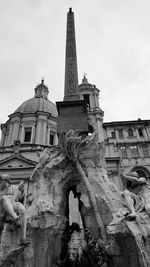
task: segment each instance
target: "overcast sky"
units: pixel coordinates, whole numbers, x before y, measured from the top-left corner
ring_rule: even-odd
[[[34,96],[34,89],[44,75],[45,83],[49,88],[49,99],[53,102],[58,101],[62,101],[64,88],[65,47],[66,29],[66,20],[69,7],[72,7],[75,14],[76,40],[77,50],[79,83],[81,83],[83,74],[87,72],[87,77],[89,82],[96,85],[100,90],[100,106],[104,111],[104,121],[108,121],[146,119],[150,119],[150,24],[150,0],[38,0],[0,0],[0,123],[4,123],[8,119],[8,115],[14,112],[22,102]]]

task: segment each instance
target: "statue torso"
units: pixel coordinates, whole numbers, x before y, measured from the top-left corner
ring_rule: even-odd
[[[132,192],[133,192],[142,198],[143,198],[144,201],[149,201],[150,203],[150,186],[148,182],[144,183],[146,184],[140,184],[138,185],[134,188],[132,188]]]
[[[17,197],[17,192],[18,186],[14,185],[9,185],[8,187],[2,188],[0,185],[0,197],[4,196],[8,196],[6,197],[11,201],[15,201],[16,195]]]

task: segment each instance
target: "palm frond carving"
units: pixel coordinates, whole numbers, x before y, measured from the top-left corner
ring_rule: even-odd
[[[62,149],[67,158],[73,161],[85,187],[86,187],[90,200],[95,216],[98,226],[98,227],[100,231],[101,237],[104,240],[102,241],[106,241],[106,237],[105,230],[102,219],[101,218],[98,207],[94,192],[93,191],[88,178],[85,172],[79,159],[79,154],[83,145],[84,145],[89,141],[88,138],[88,137],[83,139],[79,131],[75,130],[69,130],[65,135],[61,136],[60,143]]]
[[[64,153],[67,157],[68,158],[74,162],[76,162],[79,158],[79,151],[82,146],[86,141],[86,140],[81,138],[83,137],[81,136],[79,131],[77,130],[70,130],[66,133],[65,137],[61,135],[60,144],[62,148]]]

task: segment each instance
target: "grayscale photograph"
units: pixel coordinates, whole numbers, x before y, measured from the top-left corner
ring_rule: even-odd
[[[6,0],[0,0],[0,267],[150,267],[150,110],[149,106],[150,92],[150,1],[145,0]]]

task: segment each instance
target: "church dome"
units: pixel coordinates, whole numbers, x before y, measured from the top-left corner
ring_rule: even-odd
[[[43,79],[41,83],[33,90],[35,90],[35,94],[34,98],[31,98],[22,103],[17,109],[14,113],[19,113],[17,112],[24,114],[30,113],[34,113],[39,112],[37,111],[51,113],[51,116],[56,117],[57,115],[57,109],[55,105],[55,104],[48,100],[48,94],[49,92],[47,87],[45,86],[44,81]]]
[[[50,101],[43,98],[32,98],[27,100],[19,106],[15,112],[15,113],[19,113],[18,112],[23,114],[32,113],[36,113],[37,111],[48,112],[46,113],[51,113],[51,117],[52,116],[56,117],[57,115],[57,110],[55,104]]]

